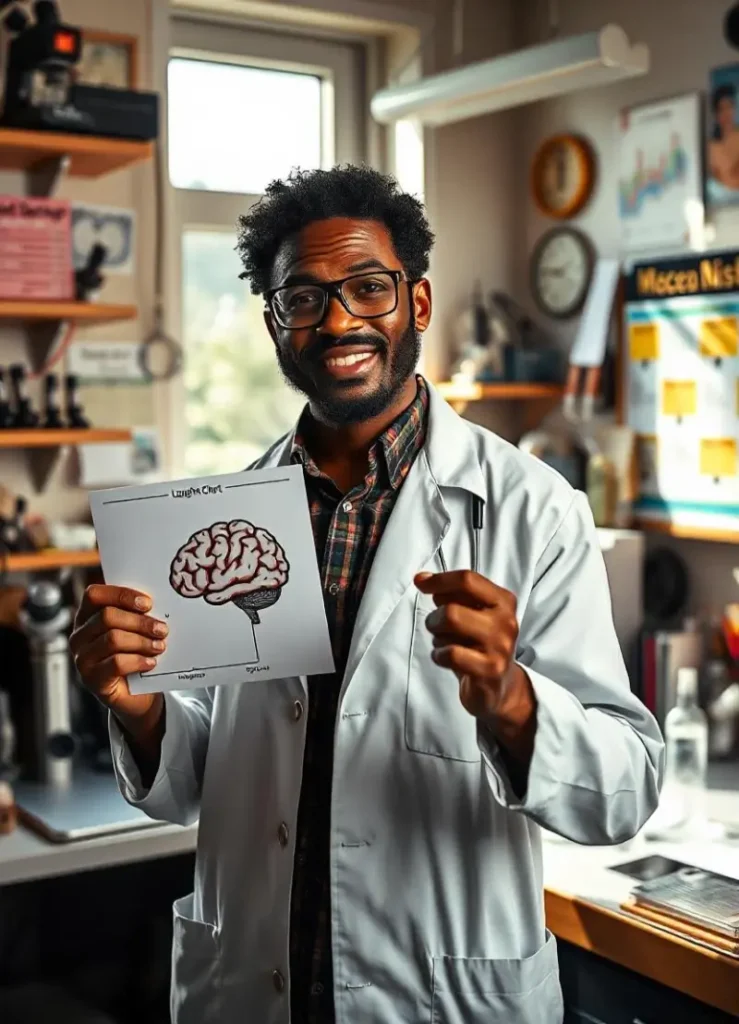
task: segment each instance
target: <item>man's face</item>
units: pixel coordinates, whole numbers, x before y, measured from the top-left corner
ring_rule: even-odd
[[[422,333],[430,319],[430,294],[427,281],[410,286],[404,278],[399,282],[397,308],[380,317],[364,318],[346,309],[335,295],[331,297],[322,322],[314,327],[289,330],[281,326],[269,312],[266,317],[282,373],[289,384],[307,397],[316,416],[333,426],[361,422],[383,414],[400,397],[419,360]],[[403,271],[386,227],[373,221],[336,218],[313,223],[281,246],[271,274],[273,288],[336,282],[356,274],[371,275],[361,280],[362,293],[378,289],[371,272]]]
[[[718,103],[716,111],[716,116],[717,122],[723,132],[729,131],[734,127],[735,121],[735,103],[733,99],[729,97],[723,97]]]

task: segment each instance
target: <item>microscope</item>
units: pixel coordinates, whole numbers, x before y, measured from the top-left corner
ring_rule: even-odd
[[[31,662],[33,751],[34,764],[30,766],[32,775],[37,781],[56,786],[68,786],[72,778],[73,761],[76,745],[72,730],[70,680],[70,656],[66,632],[71,622],[71,612],[65,603],[61,587],[56,582],[38,581],[29,586],[26,601],[20,612],[20,622],[29,644]]]

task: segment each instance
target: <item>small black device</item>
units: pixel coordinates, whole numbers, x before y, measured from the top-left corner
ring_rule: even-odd
[[[639,859],[616,865],[611,865],[610,869],[628,876],[641,882],[648,881],[679,871],[688,866],[682,862],[661,855],[653,854]]]
[[[15,364],[10,367],[10,374],[15,406],[15,410],[11,425],[15,429],[25,429],[37,427],[39,423],[39,415],[32,409],[31,401],[27,394],[26,387],[27,377],[25,368],[21,365]]]
[[[43,426],[48,429],[59,429],[63,427],[63,423],[59,400],[59,377],[55,374],[48,374],[45,379],[45,416]]]
[[[78,390],[79,388],[79,380],[77,376],[71,374],[66,376],[65,380],[66,394],[66,418],[67,424],[70,428],[79,429],[86,429],[90,427],[90,423],[84,414],[84,410],[79,400]]]
[[[0,518],[0,551],[6,551],[12,553],[34,551],[34,546],[24,526],[24,521],[27,509],[27,500],[19,495],[16,499],[13,517],[9,519]]]
[[[104,277],[99,271],[105,260],[109,250],[100,243],[95,243],[89,255],[86,265],[75,273],[75,280],[76,298],[80,301],[88,301],[94,293],[100,289],[104,281]]]
[[[17,32],[8,47],[7,68],[3,122],[21,127],[40,127],[38,121],[47,109],[63,109],[68,104],[73,81],[74,70],[80,58],[82,42],[80,30],[61,23],[55,3],[35,3],[36,23],[30,24],[27,14],[20,20],[11,21],[10,15],[5,22],[6,29]]]
[[[13,419],[5,377],[5,371],[0,367],[0,429],[8,428],[12,426]]]
[[[35,23],[17,7],[4,20],[5,29],[15,34],[8,48],[4,109],[0,123],[13,127],[67,132],[147,141],[159,137],[159,102],[157,93],[83,85],[75,82],[75,70],[81,56],[82,34],[80,29],[61,23],[57,4],[49,0],[38,0],[34,5]]]

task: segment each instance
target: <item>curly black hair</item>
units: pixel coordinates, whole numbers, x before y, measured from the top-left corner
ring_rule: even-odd
[[[392,177],[365,166],[346,165],[327,170],[295,170],[284,180],[277,180],[268,185],[265,195],[247,214],[240,217],[237,249],[246,271],[241,276],[250,280],[251,292],[262,295],[270,288],[273,263],[282,243],[311,223],[335,217],[374,220],[384,224],[390,233],[396,253],[408,277],[413,281],[424,277],[428,270],[430,253],[434,240],[422,203],[413,196],[401,192],[396,181]]]

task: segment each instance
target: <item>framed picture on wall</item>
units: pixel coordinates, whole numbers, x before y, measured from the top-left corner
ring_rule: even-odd
[[[703,153],[700,96],[694,93],[651,103],[622,111],[618,123],[619,153],[618,200],[623,252],[681,249],[689,243],[692,233],[702,228],[704,221]]]
[[[712,207],[718,207],[739,204],[739,63],[714,68],[710,73],[709,79],[706,157],[707,179],[707,198]]]
[[[77,68],[77,80],[82,84],[128,89],[138,88],[138,37],[90,29],[83,29],[82,56]]]

